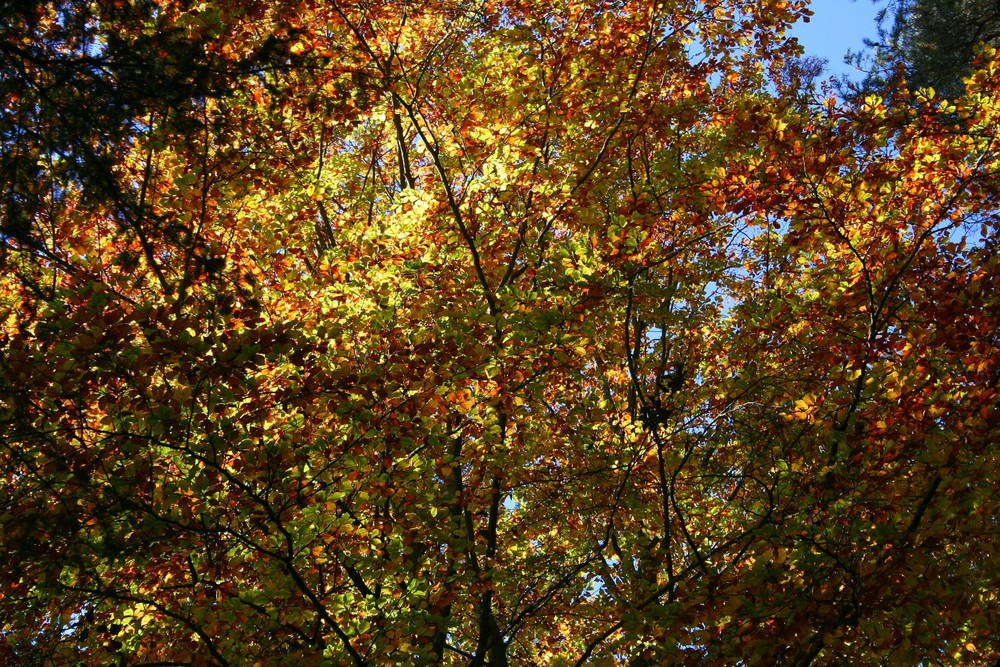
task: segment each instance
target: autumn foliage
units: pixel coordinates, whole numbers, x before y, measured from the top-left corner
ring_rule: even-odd
[[[987,48],[959,99],[902,89],[844,102],[793,73],[797,46],[783,32],[808,10],[803,0],[528,1],[25,1],[0,11],[0,179],[0,664],[385,665],[993,665],[1000,657],[1000,422],[997,411],[1000,376],[1000,59]]]

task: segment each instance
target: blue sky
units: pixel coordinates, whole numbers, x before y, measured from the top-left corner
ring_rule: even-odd
[[[876,5],[870,0],[813,0],[810,6],[813,12],[813,16],[808,24],[799,23],[791,32],[805,48],[805,54],[825,58],[828,62],[828,73],[838,75],[860,76],[856,70],[843,62],[844,55],[848,50],[859,51],[863,49],[863,39],[875,37],[877,31],[875,17],[881,5]]]

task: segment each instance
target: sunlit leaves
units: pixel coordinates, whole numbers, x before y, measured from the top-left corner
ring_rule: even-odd
[[[781,30],[806,10],[802,2],[584,3],[162,4],[140,21],[97,3],[105,24],[138,45],[172,30],[203,50],[194,56],[163,40],[162,66],[181,76],[181,61],[204,65],[209,86],[168,104],[154,95],[108,154],[102,190],[60,163],[59,143],[32,142],[33,159],[49,156],[39,187],[10,179],[10,193],[33,206],[30,230],[5,230],[0,283],[2,456],[3,640],[15,662],[51,646],[51,660],[290,664],[824,664],[973,660],[985,655],[997,612],[990,542],[995,539],[996,276],[995,87],[989,63],[954,109],[966,131],[942,124],[933,92],[891,94],[848,105],[768,83],[795,49]],[[36,37],[58,29],[45,9]]]

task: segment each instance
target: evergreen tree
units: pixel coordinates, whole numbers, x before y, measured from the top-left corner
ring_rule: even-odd
[[[862,89],[868,91],[882,88],[888,83],[903,77],[911,90],[930,87],[952,100],[964,91],[963,80],[972,70],[978,44],[996,44],[1000,38],[1000,4],[992,0],[889,0],[880,13],[878,38],[867,43],[873,52],[853,56],[854,62],[869,70]]]

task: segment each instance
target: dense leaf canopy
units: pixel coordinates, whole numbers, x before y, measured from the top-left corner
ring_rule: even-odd
[[[987,50],[963,93],[948,102],[900,88],[850,103],[822,97],[790,64],[799,50],[783,31],[808,10],[802,0],[538,1],[23,0],[0,8],[0,206],[0,661],[10,664],[375,665],[990,665],[1000,658],[1000,418],[1000,236],[998,171],[1000,60]]]

